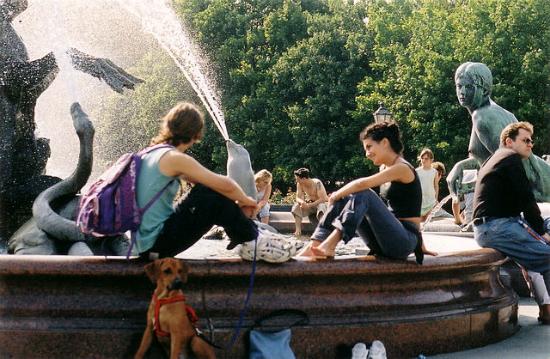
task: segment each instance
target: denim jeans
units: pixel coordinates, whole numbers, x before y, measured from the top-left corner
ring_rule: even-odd
[[[358,234],[370,249],[372,254],[376,254],[395,259],[406,259],[415,249],[417,242],[417,238],[415,234],[405,229],[403,225],[386,206],[377,194],[370,189],[355,193],[341,199],[328,207],[327,213],[322,217],[311,238],[315,240],[324,241],[335,228],[342,232],[342,239],[345,243]]]
[[[481,247],[486,247],[496,249],[530,271],[538,272],[542,274],[548,290],[550,291],[550,245],[536,239],[531,233],[524,226],[519,223],[520,217],[506,217],[504,218],[496,218],[482,224],[474,226],[474,238]],[[545,219],[545,227],[547,231],[550,229],[550,218]]]

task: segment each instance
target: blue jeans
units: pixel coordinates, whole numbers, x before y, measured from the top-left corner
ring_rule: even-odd
[[[530,232],[535,232],[531,229],[529,231],[519,223],[520,217],[506,217],[504,218],[496,218],[479,225],[474,225],[474,238],[481,247],[486,247],[496,249],[512,259],[528,270],[540,273],[543,275],[547,288],[550,293],[550,246],[543,242],[536,239]],[[545,227],[548,232],[550,229],[550,218],[545,219]]]
[[[398,220],[374,191],[370,189],[355,193],[339,200],[329,207],[317,226],[311,238],[323,242],[335,228],[342,232],[342,240],[346,243],[358,234],[370,249],[372,254],[377,254],[396,259],[406,259],[415,249],[417,242],[416,235],[404,228],[403,224]]]

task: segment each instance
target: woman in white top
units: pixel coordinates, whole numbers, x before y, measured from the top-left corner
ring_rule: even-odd
[[[433,152],[428,148],[424,148],[419,155],[419,160],[421,164],[416,170],[418,176],[421,184],[422,192],[421,220],[424,221],[437,202],[438,194],[438,171],[432,167],[432,165],[434,158]]]

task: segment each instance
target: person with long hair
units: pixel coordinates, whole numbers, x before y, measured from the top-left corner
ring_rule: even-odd
[[[438,171],[431,166],[434,160],[434,153],[428,148],[424,148],[418,157],[421,166],[415,168],[420,181],[422,190],[421,220],[424,222],[431,211],[437,203],[438,199],[439,184]]]
[[[193,105],[188,103],[179,103],[164,116],[158,135],[152,139],[151,145],[162,145],[144,155],[137,182],[137,195],[138,205],[142,208],[156,195],[167,186],[160,196],[144,214],[137,236],[136,245],[139,254],[148,258],[174,256],[188,248],[192,245],[215,224],[222,226],[231,240],[228,250],[240,243],[253,240],[258,236],[257,227],[250,218],[257,210],[256,200],[247,196],[235,181],[228,177],[217,174],[207,169],[185,152],[195,143],[199,142],[203,136],[204,120],[202,113]],[[177,201],[174,201],[180,185],[180,179],[194,185],[191,191]]]
[[[260,221],[261,223],[268,224],[270,216],[270,207],[269,200],[271,196],[272,188],[272,180],[273,176],[268,170],[263,169],[256,173],[254,177],[257,193],[256,199],[258,204],[258,212],[256,216]]]
[[[311,242],[296,257],[334,257],[336,245],[342,240],[346,243],[358,234],[365,242],[370,249],[370,254],[404,260],[414,251],[418,263],[422,263],[424,253],[435,254],[424,250],[419,229],[422,200],[422,189],[414,167],[402,157],[403,147],[399,127],[393,120],[369,125],[361,132],[360,136],[367,158],[380,167],[380,171],[373,175],[352,181],[330,195],[328,211],[319,223],[311,237]],[[371,188],[380,187],[380,196]],[[387,201],[387,207],[383,200]]]

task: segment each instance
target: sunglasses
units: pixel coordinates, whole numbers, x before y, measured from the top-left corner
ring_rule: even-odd
[[[527,145],[532,144],[530,145],[534,145],[534,141],[533,140],[529,138],[525,138],[525,139],[520,140],[525,143]]]

